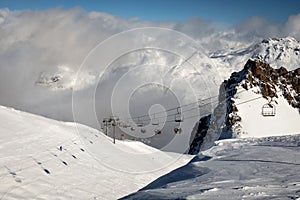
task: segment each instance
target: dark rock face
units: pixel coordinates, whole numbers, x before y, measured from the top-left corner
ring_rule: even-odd
[[[243,70],[246,76],[242,78],[245,79],[245,83],[241,86],[248,90],[250,88],[254,86],[260,86],[262,96],[267,99],[270,98],[278,97],[276,89],[277,85],[283,92],[284,97],[285,97],[289,104],[296,108],[300,109],[299,92],[300,94],[300,68],[292,71],[289,71],[283,67],[276,69],[272,68],[269,64],[258,61],[248,60],[248,61]]]
[[[189,148],[188,154],[195,155],[199,153],[202,144],[203,144],[205,136],[206,136],[208,129],[210,125],[211,115],[207,115],[207,116],[201,118],[198,123],[198,128],[195,136],[190,145],[190,150]]]

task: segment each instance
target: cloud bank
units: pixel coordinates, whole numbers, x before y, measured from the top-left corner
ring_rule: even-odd
[[[65,10],[58,8],[40,11],[25,10],[13,11],[3,8],[0,13],[0,104],[35,113],[61,120],[72,121],[72,89],[76,88],[75,82],[82,85],[82,89],[86,88],[97,79],[92,72],[87,71],[81,81],[74,81],[77,71],[88,53],[98,44],[113,35],[133,28],[152,27],[161,27],[175,30],[183,33],[191,37],[201,45],[207,54],[232,48],[246,47],[265,38],[291,36],[300,41],[300,14],[289,17],[285,24],[274,23],[260,17],[253,17],[233,26],[226,25],[199,18],[193,18],[182,22],[172,21],[159,22],[143,21],[133,18],[127,19],[101,12],[87,12],[80,8]],[[153,51],[145,51],[131,55],[114,63],[115,67],[124,65],[123,69],[147,63],[158,62],[157,65],[175,65],[183,61],[182,60],[161,52]],[[150,74],[142,71],[139,76],[142,80]],[[119,76],[114,74],[110,78]],[[107,86],[112,84],[106,81]],[[118,49],[118,43],[114,48]]]

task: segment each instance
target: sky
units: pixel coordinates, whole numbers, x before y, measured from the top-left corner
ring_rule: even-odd
[[[150,0],[98,0],[47,0],[43,1],[31,0],[0,0],[0,7],[6,7],[12,10],[21,10],[25,9],[42,10],[56,7],[60,7],[64,9],[69,9],[75,7],[80,7],[87,11],[97,11],[104,12],[123,17],[124,18],[137,18],[142,20],[161,21],[182,21],[191,18],[198,17],[217,22],[233,25],[245,20],[253,16],[259,16],[276,23],[284,23],[290,15],[294,15],[300,13],[300,1],[294,0],[262,0],[249,0],[211,0],[207,1],[201,0]]]

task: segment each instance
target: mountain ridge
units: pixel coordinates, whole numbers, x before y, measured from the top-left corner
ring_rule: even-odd
[[[276,127],[281,130],[283,135],[296,133],[300,131],[299,121],[300,113],[300,68],[288,71],[285,67],[275,68],[271,67],[269,64],[257,59],[249,59],[242,70],[238,72],[233,72],[229,79],[225,80],[220,87],[219,102],[213,114],[204,117],[200,119],[197,133],[191,136],[189,153],[196,154],[203,150],[210,148],[215,140],[242,137],[262,137],[275,135],[279,135],[280,131],[275,130]],[[267,132],[255,133],[256,126]],[[207,117],[212,118],[207,123]],[[203,121],[206,121],[207,125],[203,125]],[[278,124],[284,127],[278,128]],[[292,119],[287,121],[288,116]],[[269,127],[271,128],[264,128],[264,126]],[[268,113],[264,113],[267,109]]]

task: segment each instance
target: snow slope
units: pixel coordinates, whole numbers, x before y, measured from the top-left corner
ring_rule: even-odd
[[[139,142],[117,140],[115,146],[110,139],[97,130],[82,125],[57,121],[31,114],[4,107],[0,107],[0,199],[115,199],[133,192],[166,173],[189,162],[192,157],[167,153],[154,149]],[[94,153],[86,144],[95,145],[99,151]],[[61,152],[58,148],[61,144],[63,148]],[[123,151],[127,153],[118,154]],[[129,170],[133,167],[132,171]]]
[[[300,135],[295,135],[291,136],[281,136],[253,139],[235,139],[219,141],[217,145],[206,151],[194,159],[187,165],[176,170],[156,180],[138,192],[121,199],[191,199],[204,200],[208,199],[221,200],[227,199],[234,200],[238,200],[243,199],[247,200],[262,199],[266,200],[273,199],[280,200],[295,199],[300,200]]]
[[[238,126],[242,127],[238,137],[259,137],[274,136],[287,135],[300,132],[300,116],[298,108],[293,108],[282,95],[278,93],[278,98],[275,99],[276,103],[272,103],[276,106],[276,116],[268,116],[266,117],[262,115],[262,106],[269,102],[265,98],[261,98],[262,95],[254,92],[260,90],[257,88],[253,88],[248,91],[240,87],[233,99],[235,103],[238,110],[238,115],[242,117],[242,119]],[[245,101],[251,99],[249,100],[253,100],[248,102]]]

